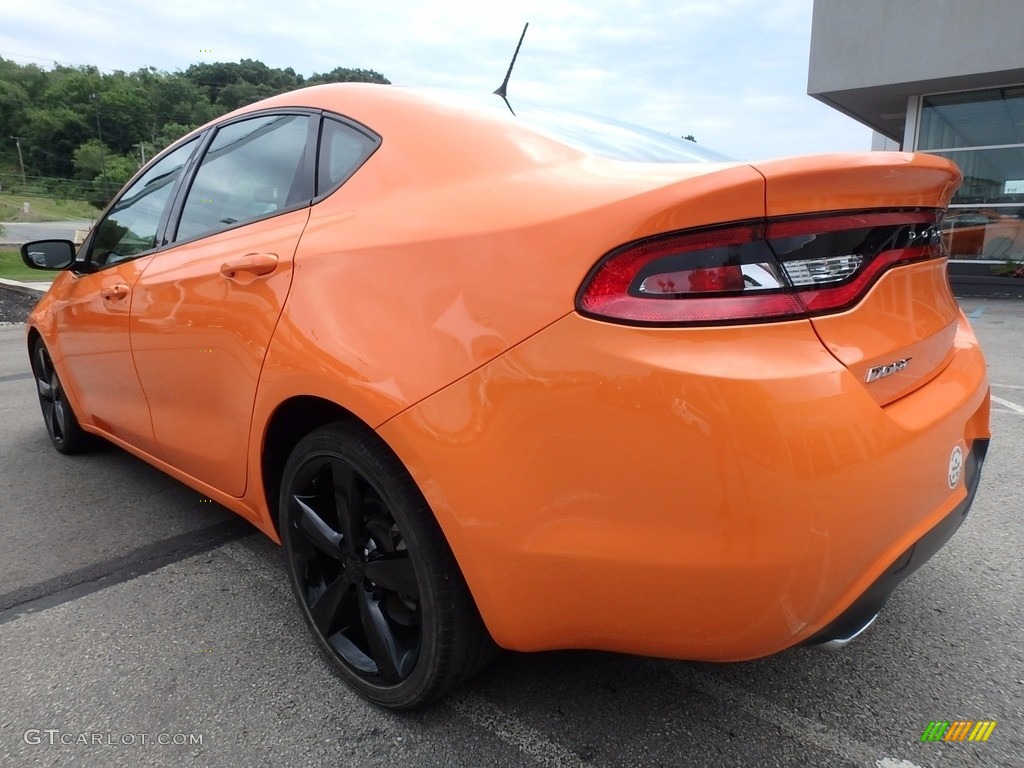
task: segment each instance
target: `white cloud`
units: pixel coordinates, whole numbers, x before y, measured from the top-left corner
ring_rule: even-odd
[[[306,74],[342,66],[375,69],[396,83],[448,87],[489,92],[502,80],[524,22],[531,22],[509,89],[510,96],[550,102],[631,121],[678,135],[693,133],[699,142],[741,158],[869,148],[870,131],[805,95],[812,0],[676,0],[509,0],[500,4],[466,4],[461,0],[380,0],[372,5],[352,0],[224,0],[215,4],[206,0],[111,0],[100,7],[71,0],[34,0],[30,3],[6,4],[0,38],[0,55],[20,62],[94,64],[107,71],[148,67],[174,71],[199,61],[253,59]]]

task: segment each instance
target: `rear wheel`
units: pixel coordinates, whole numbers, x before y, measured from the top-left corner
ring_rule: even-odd
[[[51,441],[58,452],[65,454],[72,454],[80,452],[87,446],[88,436],[82,429],[67,399],[66,394],[54,367],[52,360],[42,340],[38,338],[33,346],[32,359],[32,368],[43,418]]]
[[[280,529],[289,579],[305,619],[318,645],[339,674],[363,696],[384,707],[403,709],[425,704],[439,697],[477,671],[491,656],[493,647],[442,532],[417,487],[399,461],[373,433],[360,426],[337,423],[316,430],[299,442],[285,466],[280,501]]]

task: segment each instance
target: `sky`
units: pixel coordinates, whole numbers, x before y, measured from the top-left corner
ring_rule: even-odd
[[[508,95],[617,118],[675,135],[693,135],[699,143],[739,159],[870,149],[871,131],[805,94],[813,0],[504,0],[494,4],[464,0],[159,0],[106,0],[102,3],[73,0],[3,0],[0,57],[24,64],[94,65],[104,72],[152,67],[172,73],[196,62],[254,60],[307,75],[340,67],[374,69],[398,85],[433,86],[490,94],[502,81],[524,23],[530,23],[508,90]]]

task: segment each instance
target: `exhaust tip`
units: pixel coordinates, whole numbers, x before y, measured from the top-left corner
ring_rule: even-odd
[[[874,623],[878,616],[876,612],[861,626],[851,633],[842,637],[834,638],[809,646],[814,649],[829,652],[835,652],[839,651],[862,634]]]

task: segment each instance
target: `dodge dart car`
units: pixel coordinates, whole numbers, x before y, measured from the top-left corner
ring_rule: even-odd
[[[747,660],[799,645],[842,644],[869,625],[894,587],[952,536],[973,500],[989,439],[989,398],[984,355],[949,290],[940,226],[960,177],[955,165],[935,156],[881,152],[745,163],[726,160],[683,140],[575,113],[414,89],[350,84],[312,87],[247,106],[187,135],[148,164],[111,203],[77,252],[69,241],[40,241],[24,246],[26,264],[61,271],[27,322],[27,343],[46,427],[57,451],[73,454],[99,435],[240,514],[281,545],[291,586],[314,639],[339,674],[367,699],[395,709],[425,704],[467,679],[500,647],[522,651],[585,648],[693,660]]]

